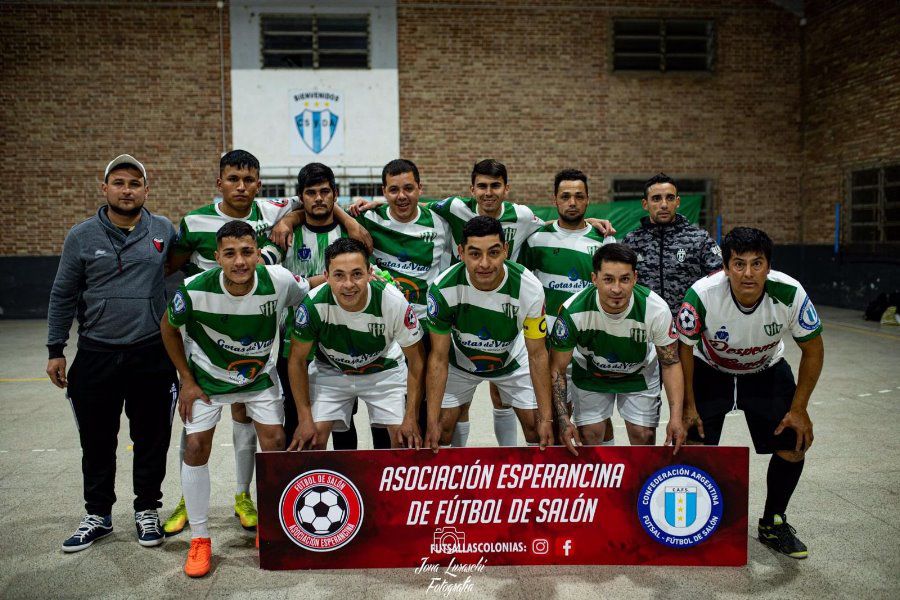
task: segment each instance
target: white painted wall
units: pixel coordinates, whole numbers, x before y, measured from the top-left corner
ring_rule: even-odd
[[[319,161],[334,167],[377,167],[379,172],[382,165],[399,155],[399,109],[397,63],[397,24],[395,3],[375,0],[340,0],[300,5],[295,2],[261,0],[231,4],[231,69],[233,147],[247,150],[259,157],[264,173],[289,169],[294,173],[306,162]],[[368,14],[370,19],[370,69],[261,69],[260,13],[284,14]],[[342,128],[341,152],[334,154],[330,145],[317,155],[300,142],[294,118],[297,111],[292,108],[291,91],[319,91],[341,94],[343,105],[339,123]]]

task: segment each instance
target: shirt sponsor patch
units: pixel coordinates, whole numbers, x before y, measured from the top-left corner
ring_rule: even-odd
[[[701,327],[699,315],[694,307],[685,301],[679,311],[677,318],[677,327],[680,333],[687,336],[692,336],[698,334]]]
[[[186,303],[183,294],[179,289],[174,295],[172,301],[172,306],[174,314],[183,314],[186,309]]]
[[[433,318],[437,317],[438,311],[438,306],[437,301],[430,291],[427,295],[427,311],[429,316]]]
[[[408,306],[406,312],[404,319],[404,324],[407,329],[411,331],[415,331],[418,326],[418,321],[412,306]]]
[[[297,327],[306,327],[309,323],[309,314],[307,309],[305,305],[302,304],[298,306],[295,319]]]
[[[813,331],[819,328],[820,324],[820,320],[816,310],[807,295],[801,307],[799,317],[799,322],[800,326],[809,331]]]
[[[557,340],[562,341],[567,340],[569,336],[569,332],[567,324],[563,318],[557,318],[554,326],[553,335]]]

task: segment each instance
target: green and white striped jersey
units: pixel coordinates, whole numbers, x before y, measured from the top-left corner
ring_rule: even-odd
[[[329,284],[324,284],[314,289],[296,310],[293,338],[303,342],[313,342],[316,349],[316,359],[349,375],[371,374],[398,367],[405,362],[401,348],[409,347],[421,340],[423,333],[415,312],[397,288],[384,282],[375,280],[368,283],[368,301],[362,310],[355,312],[347,312],[337,302]]]
[[[279,317],[286,306],[297,305],[309,291],[308,283],[279,265],[256,265],[254,286],[248,294],[234,297],[225,288],[222,269],[218,267],[188,278],[174,295],[167,309],[169,324],[183,329],[192,341],[189,345],[189,363],[195,378],[205,393],[211,396],[222,396],[221,401],[246,401],[245,394],[251,393],[265,398],[281,396],[281,389],[274,371],[279,347]],[[239,400],[227,396],[241,394]]]
[[[734,375],[759,372],[777,362],[784,354],[784,337],[789,333],[798,342],[809,341],[822,333],[822,325],[816,310],[806,292],[796,279],[772,269],[767,276],[764,294],[755,308],[747,309],[739,306],[732,294],[729,280],[724,271],[702,278],[690,287],[676,316],[676,325],[682,342],[694,346],[693,355],[715,369]]]
[[[673,328],[671,312],[664,300],[651,289],[635,284],[628,307],[621,313],[613,315],[606,313],[600,305],[596,287],[592,284],[563,303],[551,334],[551,348],[561,351],[574,350],[572,380],[575,386],[583,390],[606,393],[628,393],[659,388],[659,373],[656,346],[664,347],[676,342],[678,338]]]
[[[506,242],[510,245],[509,260],[516,261],[523,243],[530,235],[545,225],[544,221],[534,215],[531,209],[526,206],[504,201],[502,205],[503,210],[499,219],[503,227]],[[457,246],[461,243],[463,228],[468,221],[478,215],[477,201],[473,198],[450,197],[443,200],[428,204],[429,208],[447,221],[453,240],[452,250],[454,260],[459,260]]]
[[[509,374],[520,367],[519,361],[526,352],[523,331],[527,321],[538,320],[543,324],[544,308],[544,294],[542,286],[535,276],[521,265],[510,261],[504,261],[506,273],[498,288],[490,291],[480,291],[471,283],[464,263],[458,263],[443,272],[429,288],[428,303],[428,329],[436,333],[450,334],[452,341],[450,363],[459,369],[485,377],[495,377]]]
[[[346,230],[335,220],[332,224],[321,226],[315,226],[304,224],[295,228],[284,258],[282,264],[294,274],[307,278],[324,274],[325,268],[324,252],[329,244],[341,237],[347,237]],[[284,344],[282,353],[283,357],[289,357],[295,312],[290,306],[285,312],[283,324],[284,328]]]
[[[522,247],[519,261],[541,281],[545,291],[548,330],[552,330],[559,309],[568,298],[591,284],[592,263],[593,255],[601,246],[617,241],[613,236],[603,237],[601,233],[588,224],[581,230],[568,230],[559,226],[557,221],[545,225],[527,239]]]
[[[306,278],[324,274],[325,268],[324,252],[328,245],[342,237],[347,237],[347,232],[335,220],[332,224],[321,226],[315,226],[304,224],[295,228],[281,264],[293,273]]]
[[[415,219],[407,223],[400,222],[391,217],[388,205],[382,205],[376,209],[365,212],[358,220],[372,236],[374,244],[374,258],[377,266],[389,272],[394,282],[412,306],[421,320],[427,315],[426,300],[428,287],[450,263],[452,240],[447,222],[427,208],[419,207]]]
[[[218,266],[215,260],[216,242],[216,233],[226,223],[236,219],[223,213],[218,202],[200,208],[190,212],[181,219],[178,236],[172,251],[178,254],[190,254],[190,261],[187,267],[188,274],[192,275]],[[282,261],[281,250],[267,238],[275,222],[301,204],[298,197],[278,198],[255,199],[250,208],[250,213],[242,219],[253,227],[257,234],[257,241],[265,262],[271,265]]]

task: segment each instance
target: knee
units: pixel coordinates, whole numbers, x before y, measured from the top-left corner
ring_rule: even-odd
[[[199,466],[205,464],[208,460],[211,445],[197,435],[188,434],[186,438],[185,443],[185,448],[184,459],[186,463],[192,466]]]
[[[655,445],[655,428],[651,428],[642,426],[635,426],[630,436],[632,440],[632,445]]]
[[[535,444],[540,442],[540,438],[536,429],[532,426],[523,426],[522,428],[524,436],[526,443],[531,444]]]
[[[602,444],[603,436],[595,429],[591,428],[579,428],[580,437],[583,444],[593,446]]]
[[[283,429],[277,428],[272,431],[268,431],[260,435],[258,431],[258,437],[261,449],[264,451],[279,451],[283,449],[285,445],[285,434]]]

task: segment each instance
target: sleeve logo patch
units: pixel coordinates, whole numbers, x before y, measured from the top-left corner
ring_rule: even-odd
[[[404,319],[404,324],[407,329],[411,331],[415,331],[418,327],[418,320],[412,306],[407,306],[406,313]]]
[[[433,294],[430,291],[427,295],[427,310],[429,317],[433,318],[437,317],[438,313],[438,306],[437,301]]]
[[[174,295],[172,301],[172,307],[174,314],[183,314],[186,309],[186,302],[183,294],[179,289]]]
[[[699,316],[695,308],[690,303],[684,302],[679,312],[677,318],[677,328],[680,333],[687,336],[692,336],[698,334],[701,326]]]
[[[568,339],[569,335],[569,330],[567,325],[564,319],[560,317],[555,322],[553,332],[553,337],[560,341],[564,341]]]
[[[820,327],[820,320],[816,310],[807,295],[801,307],[799,317],[799,325],[806,330],[813,331]]]
[[[289,200],[288,198],[271,198],[266,200],[268,203],[280,208],[288,206]]]
[[[671,339],[676,340],[678,339],[678,334],[675,323],[675,320],[673,319],[670,325],[669,333],[668,334]]]
[[[309,314],[306,305],[302,304],[298,306],[296,313],[295,324],[297,328],[306,327],[309,323]]]

